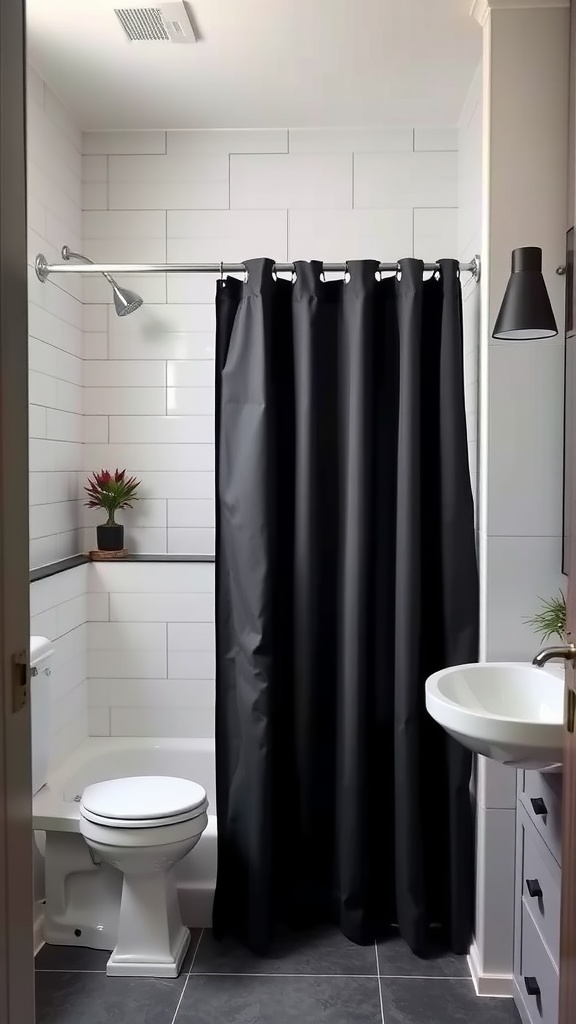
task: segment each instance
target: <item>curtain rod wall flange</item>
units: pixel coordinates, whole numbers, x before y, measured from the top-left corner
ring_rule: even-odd
[[[35,270],[40,282],[45,282],[52,273],[109,274],[186,273],[209,273],[213,274],[236,273],[244,273],[246,268],[243,263],[215,263],[197,264],[181,263],[159,264],[102,264],[98,263],[86,264],[49,264],[43,254],[38,254],[35,260]],[[470,272],[476,283],[481,279],[481,258],[476,254],[470,263],[459,263],[460,272]],[[339,263],[323,263],[324,272],[337,272],[344,273],[347,269],[347,264]],[[291,273],[294,269],[294,263],[278,263],[273,266],[276,273]],[[379,269],[383,272],[397,272],[398,263],[381,263]],[[433,272],[439,269],[438,263],[424,263],[425,272]]]

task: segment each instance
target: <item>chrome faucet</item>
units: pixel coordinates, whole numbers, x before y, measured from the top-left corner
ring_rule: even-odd
[[[543,668],[548,661],[555,659],[563,660],[567,662],[576,662],[576,646],[572,643],[563,645],[553,646],[543,648],[537,653],[533,659],[532,664],[537,667]],[[568,733],[574,733],[576,725],[576,690],[568,683],[566,687],[567,698],[566,713],[566,725]]]
[[[549,660],[555,660],[576,661],[576,646],[572,644],[544,647],[538,652],[533,659],[532,664],[538,667],[543,667]]]

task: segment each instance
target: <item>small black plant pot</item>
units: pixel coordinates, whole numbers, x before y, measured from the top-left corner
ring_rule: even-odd
[[[124,549],[124,526],[119,524],[113,525],[101,525],[97,526],[97,541],[98,549],[102,551],[119,551]]]

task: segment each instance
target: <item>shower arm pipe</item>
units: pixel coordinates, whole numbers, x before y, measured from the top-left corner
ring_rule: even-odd
[[[71,250],[68,246],[64,246],[62,250],[62,255],[67,261],[75,259],[80,261],[88,267],[95,268],[94,261],[84,255]],[[43,267],[46,261],[42,254],[39,254],[35,263],[37,275],[43,280],[38,270],[39,266]],[[116,283],[107,271],[102,270],[101,273],[114,289]],[[60,269],[65,269],[63,264]],[[76,271],[79,269],[76,266]]]
[[[215,274],[246,273],[246,266],[242,263],[197,263],[119,264],[88,263],[80,264],[49,264],[43,255],[39,254],[36,258],[35,265],[36,275],[44,283],[51,274],[62,273],[102,274],[106,276],[113,274],[180,273],[204,273]],[[480,279],[481,261],[477,254],[470,263],[459,263],[460,272],[470,272],[477,283]],[[348,269],[348,263],[332,263],[324,262],[322,271],[346,273]],[[294,263],[289,263],[276,263],[273,268],[276,273],[294,273]],[[378,268],[382,272],[396,273],[400,268],[399,263],[381,263]],[[439,263],[424,263],[424,272],[434,272],[440,270]]]

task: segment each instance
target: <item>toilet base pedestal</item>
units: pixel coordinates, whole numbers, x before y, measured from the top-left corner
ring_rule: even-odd
[[[171,978],[178,976],[190,942],[190,931],[182,925],[173,871],[166,875],[155,873],[150,875],[124,873],[117,943],[107,963],[106,972],[108,976],[133,976]]]

